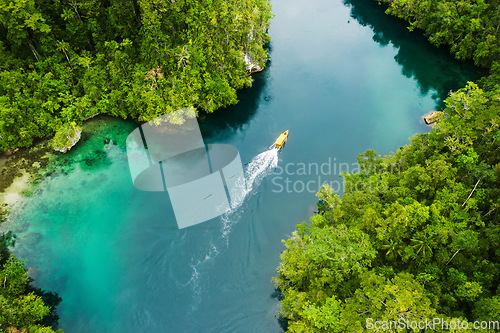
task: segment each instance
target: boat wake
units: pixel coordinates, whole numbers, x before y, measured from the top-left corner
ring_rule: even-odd
[[[247,190],[247,194],[251,192],[254,187],[259,185],[264,177],[268,175],[273,169],[277,167],[278,163],[278,148],[273,148],[256,156],[247,166],[245,173],[246,184]]]
[[[251,196],[255,194],[257,189],[265,177],[272,173],[278,164],[278,149],[274,147],[254,157],[246,166],[244,174],[244,181],[241,181],[239,185],[241,188],[240,194],[237,199],[232,202],[230,209],[229,209],[221,215],[222,226],[221,224],[222,237],[228,242],[228,237],[231,230],[231,226],[238,221],[239,221],[244,210],[241,209],[242,204]]]
[[[245,210],[244,202],[256,194],[259,186],[265,177],[272,173],[278,164],[278,148],[274,147],[261,153],[253,158],[246,166],[243,179],[235,185],[240,189],[239,194],[236,198],[232,200],[230,208],[220,215],[220,236],[215,240],[211,240],[206,254],[199,258],[192,258],[191,262],[192,274],[191,278],[186,285],[191,285],[195,295],[192,309],[195,310],[201,301],[201,296],[202,288],[200,284],[200,273],[205,267],[209,267],[214,258],[220,253],[219,249],[225,247],[229,247],[229,237],[233,225],[239,222],[244,214]]]

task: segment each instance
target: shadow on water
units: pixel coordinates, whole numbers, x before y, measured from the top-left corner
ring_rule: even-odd
[[[442,108],[443,102],[451,90],[456,90],[462,87],[471,79],[475,80],[480,77],[480,68],[476,67],[470,62],[458,61],[451,56],[447,47],[434,47],[419,30],[411,32],[407,29],[407,24],[402,20],[385,14],[386,5],[380,5],[374,0],[344,0],[344,4],[351,8],[351,17],[357,20],[361,25],[370,27],[374,31],[373,40],[383,46],[391,44],[399,50],[395,58],[396,62],[401,65],[403,75],[409,78],[415,78],[422,94],[426,94],[431,90],[435,90],[437,94],[436,99]]]
[[[277,315],[277,320],[280,327],[285,333],[288,329],[288,319],[280,314]],[[280,289],[281,288],[276,287],[270,297],[277,300],[278,301],[282,301],[285,297],[283,293]]]
[[[266,65],[265,69],[261,72],[252,74],[253,82],[252,87],[246,88],[238,92],[238,96],[239,102],[235,105],[220,109],[211,114],[207,114],[200,116],[200,128],[204,138],[210,140],[216,137],[224,140],[233,135],[246,124],[249,122],[256,113],[261,102],[261,96],[269,77],[269,68],[271,65],[271,60],[269,60]],[[269,55],[271,52],[271,47],[268,45]],[[263,98],[268,101],[268,96]]]

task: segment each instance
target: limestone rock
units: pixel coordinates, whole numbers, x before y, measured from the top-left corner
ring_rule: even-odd
[[[244,59],[246,65],[245,69],[248,73],[252,74],[251,73],[259,72],[263,70],[263,68],[256,63],[252,61],[252,60],[249,54],[245,54]]]
[[[428,125],[430,125],[438,121],[439,121],[440,115],[445,114],[441,111],[433,111],[424,116],[424,122]]]
[[[53,140],[53,146],[54,150],[60,152],[65,153],[73,147],[79,141],[81,137],[82,129],[74,123],[73,123],[63,125],[61,129],[57,133]]]

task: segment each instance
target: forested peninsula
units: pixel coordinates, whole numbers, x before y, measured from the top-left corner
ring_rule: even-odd
[[[457,58],[474,60],[476,64],[487,68],[490,74],[450,94],[445,101],[444,115],[429,133],[415,135],[409,144],[400,148],[393,154],[382,157],[370,149],[357,158],[362,171],[345,175],[346,190],[341,198],[326,185],[318,194],[318,212],[309,223],[301,223],[286,242],[274,283],[283,294],[281,315],[288,332],[309,332],[422,331],[429,326],[414,328],[413,323],[435,318],[442,323],[467,325],[472,332],[474,322],[500,321],[500,63],[500,6],[497,0],[426,1],[400,0],[383,0],[387,13],[407,20],[409,30],[421,29],[433,44],[449,49]],[[481,332],[494,332],[495,326],[481,326]],[[448,331],[445,325],[433,327],[438,331]]]
[[[28,147],[38,138],[50,138],[56,135],[55,148],[64,147],[66,134],[75,137],[83,120],[98,114],[103,114],[145,122],[179,108],[194,106],[198,111],[209,112],[237,102],[237,90],[252,84],[249,72],[263,68],[267,59],[267,51],[263,46],[270,40],[267,31],[271,15],[269,2],[265,0],[214,0],[206,1],[184,0],[177,1],[155,0],[109,0],[55,1],[37,0],[13,1],[1,0],[0,5],[0,111],[0,150]]]

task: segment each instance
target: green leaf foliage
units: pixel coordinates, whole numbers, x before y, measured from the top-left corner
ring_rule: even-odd
[[[498,0],[462,0],[458,1],[450,0],[379,0],[388,6],[386,12],[409,22],[409,31],[418,28],[423,30],[431,42],[438,46],[447,44],[458,59],[474,59],[477,65],[488,67],[500,58],[500,6]]]
[[[445,115],[430,133],[414,135],[410,144],[402,147],[394,154],[382,157],[370,149],[358,157],[360,172],[345,175],[345,189],[342,199],[326,184],[319,193],[318,214],[312,218],[310,224],[302,223],[287,241],[274,282],[283,294],[281,316],[287,320],[289,332],[362,332],[372,328],[373,321],[386,324],[377,331],[397,332],[410,331],[388,326],[392,322],[440,318],[447,321],[499,321],[500,244],[500,83],[500,7],[497,0],[423,0],[380,0],[388,5],[387,12],[408,21],[410,30],[422,28],[432,43],[449,45],[451,52],[461,59],[472,58],[479,65],[489,67],[491,73],[477,83],[469,82],[466,87],[450,94],[446,101]],[[371,250],[362,259],[351,257],[352,270],[346,269],[345,262],[332,255],[326,256],[320,266],[323,270],[312,264],[310,259],[335,251],[347,260],[345,253],[356,246]],[[353,234],[350,242],[338,241],[335,245],[320,240],[338,238],[338,230]],[[489,327],[483,332],[494,332]]]
[[[498,320],[500,267],[500,87],[489,82],[485,91],[471,81],[467,86],[451,94],[446,100],[445,116],[430,133],[414,135],[410,144],[400,148],[392,155],[382,157],[369,150],[358,157],[360,172],[345,175],[345,192],[341,198],[326,184],[319,193],[318,215],[312,217],[310,223],[302,223],[287,241],[274,282],[283,293],[281,316],[288,319],[288,332],[361,332],[366,330],[373,321],[388,322],[440,318],[450,321],[456,319],[472,321]],[[388,328],[392,333],[402,330]]]
[[[44,302],[44,297],[50,296],[55,299],[54,305],[60,302],[60,298],[53,294],[44,292],[33,288],[29,283],[29,279],[23,266],[23,262],[14,256],[9,254],[8,248],[13,245],[14,236],[10,233],[0,235],[0,307],[0,332],[30,332],[49,333],[55,331],[49,326],[57,322],[57,315]],[[51,318],[53,322],[45,323],[45,318]]]
[[[248,61],[262,69],[267,61],[267,51],[263,46],[270,40],[267,31],[271,16],[269,0],[214,0],[206,1],[184,0],[175,1],[157,0],[101,1],[97,0],[67,1],[27,0],[18,1],[0,0],[0,145],[0,150],[29,146],[35,139],[51,137],[59,130],[61,124],[75,122],[78,126],[87,118],[97,114],[107,114],[118,117],[147,121],[177,109],[193,106],[199,111],[211,112],[221,107],[237,102],[236,90],[251,85],[252,79],[248,73]]]

